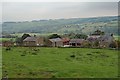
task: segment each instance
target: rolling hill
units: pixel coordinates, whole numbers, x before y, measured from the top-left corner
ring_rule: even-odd
[[[104,17],[100,17],[86,18],[78,18],[62,19],[57,19],[41,20],[26,21],[20,22],[6,22],[2,23],[2,29],[3,33],[28,33],[26,32],[31,33],[69,33],[73,32],[76,33],[80,33],[89,34],[98,29],[99,29],[106,32],[107,33],[113,33],[117,35],[118,33],[118,17],[116,16],[108,16]]]

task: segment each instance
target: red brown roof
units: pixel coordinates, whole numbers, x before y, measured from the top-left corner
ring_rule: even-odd
[[[62,38],[63,43],[64,42],[67,42],[71,40],[68,38]]]
[[[82,43],[84,40],[85,39],[71,39],[69,43]]]

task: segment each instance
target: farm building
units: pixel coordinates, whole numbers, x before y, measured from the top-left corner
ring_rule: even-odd
[[[4,47],[14,46],[14,42],[10,41],[3,41],[2,44],[3,48]]]
[[[69,43],[70,39],[68,38],[62,38],[63,44],[64,45],[69,45]]]
[[[81,47],[85,40],[83,39],[70,39],[69,45],[70,44],[72,46],[77,47]]]
[[[61,38],[52,38],[54,39],[49,39],[48,45],[54,47],[58,47],[63,46],[63,42]]]
[[[31,36],[33,37],[28,37],[23,40],[23,45],[26,46],[43,46],[44,44],[44,38],[43,37],[39,37]]]
[[[99,35],[90,35],[92,36],[88,36],[87,40],[91,42],[95,41],[101,36]]]
[[[111,43],[114,42],[114,38],[113,35],[107,34],[103,35],[93,35],[88,37],[87,40],[93,45],[90,47],[97,47],[94,45],[98,43],[98,46],[101,48],[108,48]]]
[[[101,36],[99,35],[90,35],[92,36],[88,36],[87,40],[89,44],[90,42],[91,46],[89,47],[94,48],[97,47],[95,45],[98,41],[99,43],[98,38]]]
[[[114,42],[115,42],[113,35],[105,34],[107,35],[102,35],[102,36],[98,38],[99,42],[99,46],[104,48],[108,48],[111,43]]]

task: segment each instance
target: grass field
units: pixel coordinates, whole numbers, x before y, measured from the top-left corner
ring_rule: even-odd
[[[114,36],[115,40],[120,40],[120,36]]]
[[[12,47],[10,51],[6,51],[6,48],[3,48],[2,53],[3,66],[2,71],[3,77],[7,76],[9,78],[52,78],[50,77],[56,78],[54,77],[61,78],[114,78],[118,77],[118,51],[116,50],[100,49],[96,49],[78,48],[43,48],[45,47],[39,48],[41,47],[37,48],[20,47]]]
[[[15,38],[0,38],[0,42],[5,41],[15,41]]]

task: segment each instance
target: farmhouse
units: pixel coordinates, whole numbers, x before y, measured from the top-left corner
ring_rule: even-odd
[[[48,44],[49,46],[54,47],[58,47],[63,46],[63,42],[61,38],[52,38],[54,39],[49,39]]]
[[[81,47],[85,40],[83,39],[70,39],[69,45],[70,44],[72,46],[77,47]]]
[[[44,38],[43,37],[39,37],[31,36],[33,37],[28,37],[23,40],[23,45],[26,46],[43,46],[44,44]]]

